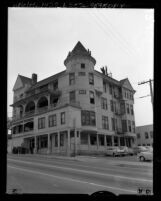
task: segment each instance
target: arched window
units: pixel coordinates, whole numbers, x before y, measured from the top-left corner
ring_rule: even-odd
[[[37,105],[38,109],[39,108],[43,107],[48,106],[48,101],[46,97],[41,97],[38,102]]]
[[[27,112],[35,110],[35,103],[32,101],[30,102],[26,105],[25,112]]]

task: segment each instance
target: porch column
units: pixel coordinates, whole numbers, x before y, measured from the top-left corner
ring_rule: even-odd
[[[120,137],[118,137],[118,146],[120,146]]]
[[[48,110],[50,107],[50,95],[47,96],[48,102]]]
[[[58,152],[60,152],[60,132],[56,133],[58,134]]]
[[[70,130],[68,128],[67,135],[67,155],[70,156]]]
[[[37,153],[37,137],[35,135],[34,142],[34,153]]]
[[[112,134],[111,138],[112,142],[112,146],[114,146],[114,136]]]
[[[99,144],[98,133],[96,134],[97,144],[97,150],[99,148]]]
[[[48,134],[48,147],[47,152],[49,155],[50,151],[50,134]]]
[[[88,150],[90,150],[90,134],[88,132]]]
[[[74,133],[74,152],[76,156],[77,153],[77,130],[75,128]]]
[[[124,136],[124,143],[126,147],[127,145],[126,138]]]
[[[107,147],[107,142],[106,135],[104,135],[104,145],[106,149]]]

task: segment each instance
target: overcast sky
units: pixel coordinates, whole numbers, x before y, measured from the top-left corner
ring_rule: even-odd
[[[38,81],[65,70],[64,61],[67,56],[68,52],[72,50],[78,41],[82,43],[86,49],[90,50],[92,55],[96,60],[95,69],[99,71],[101,67],[106,65],[111,73],[113,78],[119,80],[128,78],[133,87],[136,91],[134,98],[135,102],[134,106],[136,126],[151,124],[153,123],[153,117],[152,106],[150,96],[143,98],[138,98],[143,96],[150,95],[150,88],[148,83],[143,85],[138,85],[138,82],[145,81],[153,78],[153,58],[154,10],[152,9],[126,9],[90,8],[31,8],[9,8],[8,14],[8,117],[12,116],[12,107],[9,106],[13,101],[13,89],[18,73],[31,78],[32,73],[38,73]]]

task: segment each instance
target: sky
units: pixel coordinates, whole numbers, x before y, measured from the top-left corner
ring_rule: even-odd
[[[65,70],[64,61],[68,54],[74,47],[79,40],[85,48],[90,50],[92,55],[96,60],[95,70],[100,71],[101,66],[108,66],[108,71],[112,73],[112,77],[117,80],[128,78],[132,86],[136,92],[134,96],[134,103],[135,121],[136,127],[153,123],[153,113],[151,100],[150,93],[150,88],[149,83],[138,85],[139,82],[146,81],[153,78],[153,74],[154,68],[153,64],[154,38],[154,9],[150,9],[98,8],[21,8],[8,8],[8,98],[8,116],[12,117],[12,107],[9,106],[13,103],[13,87],[16,81],[18,74],[31,78],[32,73],[38,74],[38,81]]]

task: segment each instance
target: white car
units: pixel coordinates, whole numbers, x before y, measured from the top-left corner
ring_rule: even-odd
[[[153,151],[151,150],[145,150],[147,151],[143,151],[139,153],[138,153],[137,157],[140,161],[151,160],[149,161],[153,160]]]
[[[108,147],[106,150],[106,155],[117,156],[121,156],[125,154],[124,150],[120,150],[119,147],[115,146],[117,147]]]

